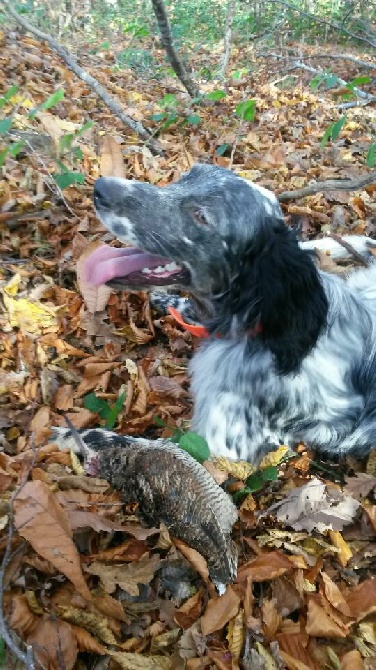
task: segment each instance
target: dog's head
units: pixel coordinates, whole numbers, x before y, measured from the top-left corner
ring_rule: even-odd
[[[190,292],[205,308],[209,331],[224,335],[235,332],[240,334],[261,324],[265,340],[280,337],[287,328],[292,335],[298,314],[309,308],[311,295],[316,290],[322,296],[323,292],[314,265],[299,248],[294,235],[284,223],[281,208],[273,193],[224,169],[199,163],[178,181],[164,188],[158,188],[150,184],[115,178],[101,178],[95,183],[94,199],[96,210],[103,223],[120,241],[134,246],[121,249],[100,246],[87,260],[87,279],[94,284],[108,283],[116,287],[142,289],[158,286],[174,286]],[[317,336],[322,324],[316,323],[308,337]],[[311,317],[307,315],[305,328],[310,330]],[[312,346],[311,342],[303,347],[307,350]]]
[[[89,266],[91,281],[99,284],[105,282],[141,287],[175,285],[193,292],[213,294],[223,291],[225,278],[235,274],[243,256],[264,228],[265,234],[275,220],[281,223],[282,215],[277,199],[270,191],[249,182],[222,168],[198,164],[178,181],[164,188],[158,188],[147,183],[115,178],[101,178],[95,183],[94,200],[97,212],[103,223],[120,241],[135,246],[124,250],[124,264],[119,259],[119,251],[114,264],[105,254],[102,261],[99,253],[98,263]]]

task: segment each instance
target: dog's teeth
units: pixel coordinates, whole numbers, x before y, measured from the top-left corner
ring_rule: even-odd
[[[152,272],[156,273],[160,273],[164,272],[166,268],[164,267],[166,266],[158,266],[152,270],[154,271]]]
[[[143,268],[141,272],[147,274],[151,272],[152,271],[148,268]]]
[[[171,262],[165,266],[165,269],[168,271],[174,271],[179,269],[179,266],[175,263],[177,262]]]

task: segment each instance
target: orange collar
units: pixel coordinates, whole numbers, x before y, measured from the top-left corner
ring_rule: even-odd
[[[169,306],[168,309],[169,313],[173,316],[179,325],[196,337],[205,338],[209,338],[209,333],[205,327],[200,325],[196,325],[185,323],[180,313],[173,307]],[[258,334],[262,332],[262,325],[257,325],[254,329],[250,330],[248,334],[250,337],[254,337]]]

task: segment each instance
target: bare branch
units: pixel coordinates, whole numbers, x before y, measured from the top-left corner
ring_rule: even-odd
[[[291,70],[297,68],[303,69],[312,73],[317,74],[321,72],[313,67],[299,61],[293,61]],[[369,100],[374,97],[366,92],[356,87],[352,87],[352,91],[361,98],[365,100]],[[338,83],[344,86],[346,86],[348,82],[338,77],[337,78]]]
[[[335,54],[329,53],[327,54],[308,54],[305,56],[300,55],[299,57],[300,59],[309,58],[321,59],[325,58],[330,59],[347,60],[353,62],[361,67],[367,68],[372,70],[376,69],[376,62],[371,62],[365,61],[348,54]]]
[[[347,35],[353,39],[360,41],[365,42],[373,47],[376,47],[375,41],[366,37],[358,35],[349,30],[342,26],[321,18],[313,14],[308,12],[301,9],[295,5],[284,0],[267,0],[267,2],[273,4],[277,4],[288,8],[293,10],[319,24],[328,26],[335,30],[343,33]]]
[[[165,6],[163,0],[152,0],[153,9],[157,20],[161,36],[161,41],[173,69],[179,79],[191,97],[198,97],[200,94],[199,88],[188,73],[183,64],[174,46],[169,22]]]
[[[35,463],[37,456],[37,451],[32,443],[33,457],[27,468],[24,476],[18,488],[13,493],[10,499],[9,506],[9,525],[6,546],[0,570],[0,634],[7,646],[18,660],[22,662],[25,666],[26,670],[35,670],[35,663],[33,650],[30,645],[26,645],[26,652],[21,651],[10,632],[5,619],[4,606],[4,581],[6,570],[12,558],[12,546],[14,530],[13,519],[13,509],[14,501],[21,492],[27,481],[30,473]]]
[[[12,5],[12,0],[0,0],[0,4],[3,4],[6,10],[24,29],[33,34],[39,39],[48,43],[51,48],[60,56],[70,70],[90,87],[103,101],[113,113],[117,117],[143,140],[148,143],[153,152],[162,156],[164,152],[159,143],[152,139],[151,134],[141,123],[133,119],[124,112],[121,104],[107,92],[100,82],[83,69],[65,47],[64,47],[50,35],[39,30],[26,20],[23,16],[19,15]]]
[[[363,189],[365,186],[376,183],[376,170],[358,179],[350,180],[326,180],[322,182],[317,182],[297,190],[293,191],[288,191],[280,193],[277,197],[280,202],[284,202],[288,200],[302,198],[320,192],[340,190],[351,191]]]
[[[236,0],[228,0],[228,5],[227,9],[225,30],[224,39],[224,51],[221,60],[220,73],[222,78],[225,78],[229,60],[230,56],[231,46],[232,30],[232,26],[235,14],[236,6]]]

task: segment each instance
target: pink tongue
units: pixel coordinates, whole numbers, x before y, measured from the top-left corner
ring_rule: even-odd
[[[85,265],[85,278],[87,282],[95,286],[101,285],[117,277],[123,277],[146,268],[153,268],[161,265],[165,265],[169,260],[155,255],[143,252],[135,248],[114,248],[107,245],[102,245],[95,250],[87,259]]]

